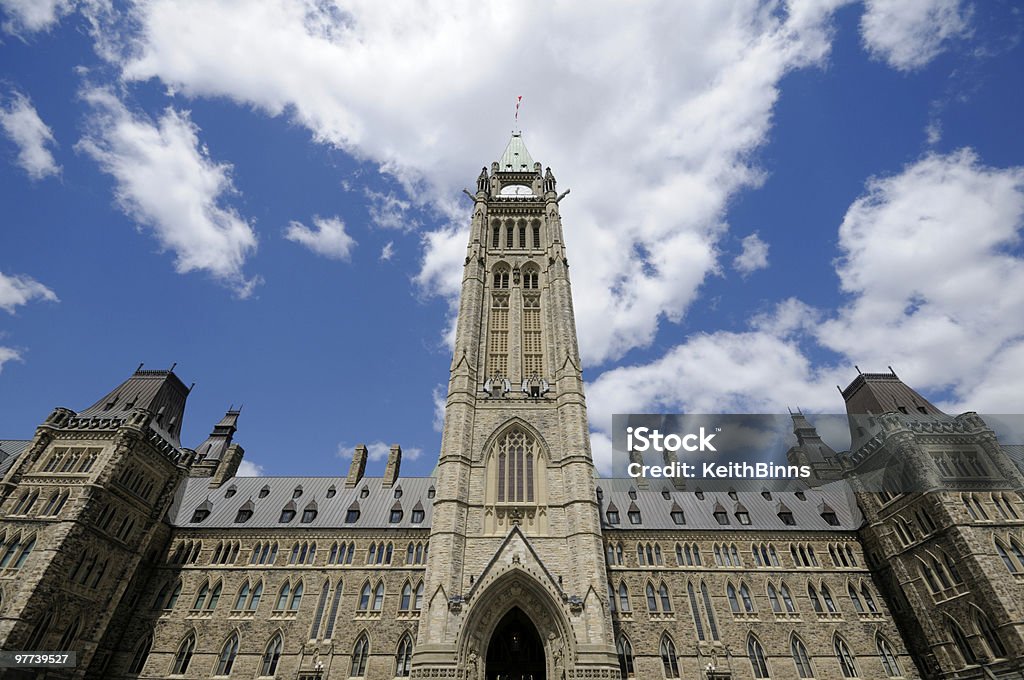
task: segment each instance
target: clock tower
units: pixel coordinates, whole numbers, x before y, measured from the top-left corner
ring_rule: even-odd
[[[421,678],[528,678],[619,678],[607,595],[608,591],[581,370],[559,203],[569,191],[558,194],[554,174],[532,160],[520,133],[515,132],[500,159],[482,170],[477,180],[463,281],[436,486],[423,607],[412,675]]]

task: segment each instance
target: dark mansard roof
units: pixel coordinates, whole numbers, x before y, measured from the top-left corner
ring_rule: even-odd
[[[31,440],[0,440],[0,475],[5,474],[15,461],[17,457],[26,450],[31,442]]]
[[[209,488],[209,477],[187,478],[168,514],[168,521],[179,528],[214,529],[321,529],[325,528],[390,529],[430,528],[433,502],[430,492],[434,484],[433,478],[421,477],[399,478],[393,487],[383,487],[383,478],[363,478],[354,488],[345,488],[345,477],[233,477],[218,488]],[[244,522],[236,522],[240,509],[250,503],[253,512],[251,518]],[[310,522],[302,523],[303,514],[312,502],[317,516]],[[400,522],[390,523],[391,511],[397,506],[403,511]],[[193,522],[197,509],[202,506],[210,512],[202,521]],[[295,510],[294,518],[287,522],[281,522],[282,512],[287,508]],[[346,522],[349,508],[358,508],[358,520]],[[423,510],[423,522],[412,523],[413,510]],[[329,499],[328,492],[333,488],[335,493]],[[302,494],[294,497],[299,488]]]
[[[633,478],[596,479],[600,499],[602,528],[606,530],[706,530],[727,532],[735,531],[853,531],[861,526],[863,518],[849,485],[841,480],[820,487],[769,492],[770,499],[758,491],[736,491],[736,501],[725,491],[678,490],[668,481],[650,481],[650,489],[638,489]],[[619,512],[619,523],[610,525],[607,511],[611,508]],[[628,513],[633,507],[640,512],[640,524],[631,523]],[[685,523],[679,524],[671,518],[673,510],[682,510]],[[735,513],[744,511],[748,512],[750,523],[746,525],[740,523]],[[779,513],[789,510],[795,523],[787,524],[779,517]],[[724,510],[729,524],[722,525],[713,513]],[[831,524],[823,517],[831,510],[838,524]]]

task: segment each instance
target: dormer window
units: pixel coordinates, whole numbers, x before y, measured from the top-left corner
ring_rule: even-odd
[[[196,509],[191,520],[192,523],[198,523],[203,521],[209,516],[211,512],[209,508],[204,505]]]
[[[403,492],[400,486],[395,488],[394,493],[394,497],[395,499],[399,499],[403,496]]]
[[[429,499],[433,499],[435,497],[436,493],[435,488],[432,486],[428,489],[427,496]]]
[[[292,497],[294,499],[296,499],[302,496],[303,492],[303,490],[301,486],[299,486],[294,489]]]
[[[637,492],[634,488],[630,488],[628,492],[628,496],[634,501],[637,497]]]
[[[327,490],[326,494],[326,498],[333,498],[336,494],[336,489],[333,485]]]
[[[685,525],[685,516],[683,510],[679,509],[673,509],[670,514],[671,518],[675,524],[680,525]]]
[[[262,487],[258,494],[258,498],[264,498],[269,495],[270,491],[270,487],[269,486],[265,486],[263,487]]]
[[[642,523],[641,513],[638,507],[634,504],[632,504],[627,513],[628,518],[631,524],[638,525]]]
[[[425,517],[425,513],[423,508],[418,505],[412,510],[411,519],[412,524],[419,524],[423,522]]]
[[[401,521],[403,516],[403,511],[400,509],[392,509],[390,512],[389,523],[397,523]]]
[[[784,525],[790,526],[794,526],[796,524],[795,519],[792,512],[788,510],[783,510],[778,512],[778,518],[782,521]]]
[[[227,499],[233,497],[236,493],[237,491],[235,486],[231,486],[226,490],[225,494],[225,498]]]
[[[251,500],[241,507],[236,514],[235,523],[246,523],[253,515],[253,506],[252,508]]]
[[[367,498],[369,495],[369,491],[368,487],[365,486],[361,489],[360,494],[360,498],[363,499]]]
[[[663,489],[661,493],[663,498],[666,500],[671,500],[670,491],[666,488],[667,489]]]
[[[727,512],[723,509],[717,510],[713,513],[714,517],[719,525],[728,525],[730,524]]]
[[[282,510],[279,520],[280,523],[286,523],[291,522],[294,518],[296,514],[296,510],[293,508],[287,508]]]
[[[358,503],[353,503],[348,509],[346,514],[345,523],[350,524],[354,523],[358,520],[360,516],[360,512]]]

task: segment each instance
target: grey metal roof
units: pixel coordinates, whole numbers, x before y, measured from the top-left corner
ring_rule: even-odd
[[[179,437],[185,405],[189,390],[171,370],[143,370],[140,366],[135,373],[91,406],[77,413],[78,418],[124,419],[135,408],[144,408],[155,414],[150,426],[176,447],[181,447]]]
[[[17,457],[26,450],[31,442],[31,440],[0,440],[0,475],[5,474],[14,463]]]
[[[1024,445],[1019,444],[1009,445],[1004,445],[1000,445],[1006,454],[1024,474]]]
[[[215,490],[209,487],[210,478],[194,477],[185,480],[182,491],[168,513],[168,522],[181,528],[291,529],[346,528],[365,529],[370,528],[387,529],[430,528],[433,500],[428,497],[428,491],[435,483],[431,477],[401,478],[393,487],[384,488],[382,478],[363,478],[355,488],[345,488],[345,477],[233,477]],[[250,500],[253,505],[253,516],[243,524],[234,522],[239,509]],[[195,510],[209,500],[210,515],[200,522],[192,523]],[[301,522],[303,511],[311,502],[315,502],[317,517],[309,523]],[[359,517],[355,523],[345,523],[347,512],[352,503],[358,503]],[[280,522],[282,511],[289,503],[294,503],[295,517],[289,522]],[[400,522],[389,522],[391,509],[398,501],[404,513]],[[419,504],[424,513],[424,520],[413,525],[411,512]],[[335,491],[333,498],[326,497],[331,486]],[[303,493],[296,498],[292,497],[300,486]],[[264,486],[269,492],[261,499],[260,494]],[[395,489],[401,489],[401,498],[395,498]]]
[[[508,144],[499,161],[499,170],[503,172],[534,172],[534,162],[527,149],[523,140],[520,132],[513,132],[512,136]]]
[[[601,522],[604,530],[693,530],[738,531],[764,530],[775,531],[853,531],[861,526],[863,518],[849,485],[842,481],[800,490],[806,500],[799,500],[796,491],[772,491],[770,501],[758,492],[736,491],[737,500],[732,499],[727,491],[703,491],[703,500],[697,497],[696,489],[677,490],[668,482],[651,484],[651,489],[636,489],[636,480],[625,478],[598,478],[596,482],[601,491]],[[827,524],[821,514],[826,505],[836,512],[839,525]],[[634,505],[640,510],[641,524],[632,524],[624,509]],[[792,512],[796,524],[787,525],[779,518],[780,504]],[[684,511],[685,525],[676,524],[670,514],[675,504]],[[620,510],[619,524],[609,524],[606,510],[613,505]],[[749,513],[750,525],[741,525],[736,516],[737,506],[741,506]],[[721,525],[714,516],[716,506],[728,513],[729,525]],[[636,492],[636,500],[630,497],[630,489]],[[663,490],[669,491],[667,500],[663,495]]]

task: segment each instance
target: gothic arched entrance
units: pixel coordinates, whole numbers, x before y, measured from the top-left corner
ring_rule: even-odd
[[[486,659],[486,680],[546,680],[546,667],[544,647],[540,635],[530,618],[518,607],[512,607],[495,627],[488,645]]]

